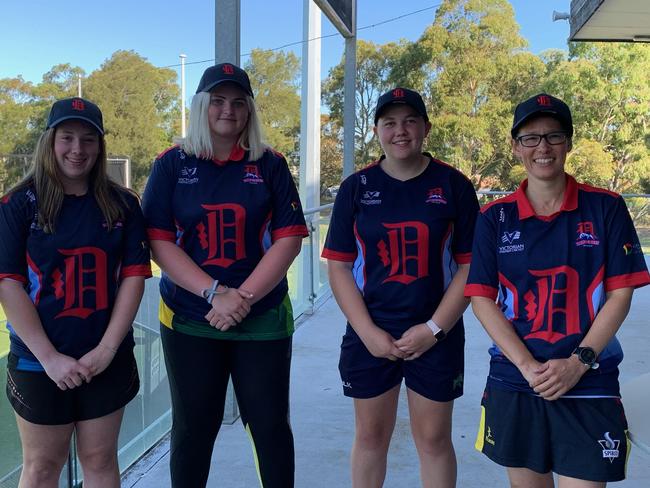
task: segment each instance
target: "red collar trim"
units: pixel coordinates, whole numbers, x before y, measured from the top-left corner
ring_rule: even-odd
[[[230,161],[237,162],[243,160],[245,154],[245,150],[237,144],[233,146],[233,147],[227,160],[220,160],[216,158],[211,159],[217,164],[224,165]]]
[[[528,178],[521,183],[521,184],[514,194],[515,199],[517,203],[519,218],[521,220],[528,218],[537,216],[531,204],[526,195],[525,191],[528,185]],[[560,212],[567,211],[572,211],[577,209],[578,199],[578,185],[575,179],[570,175],[566,173],[566,185],[564,197],[560,210]],[[553,218],[556,214],[548,216],[540,216],[539,218],[546,220]]]

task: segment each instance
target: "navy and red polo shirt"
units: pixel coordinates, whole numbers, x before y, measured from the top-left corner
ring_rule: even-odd
[[[477,223],[473,249],[473,259],[465,292],[466,296],[481,296],[496,300],[518,335],[536,359],[541,362],[557,358],[567,358],[580,343],[606,299],[606,292],[620,288],[645,286],[650,279],[638,238],[623,198],[616,193],[579,183],[567,174],[567,184],[563,203],[559,212],[549,216],[537,216],[526,196],[527,180],[512,194],[484,206]],[[624,356],[619,342],[615,336],[599,356],[600,368],[589,370],[566,396],[619,396],[618,365]],[[488,383],[498,388],[529,392],[533,391],[517,369],[494,344],[490,349],[491,363]]]
[[[227,161],[204,159],[185,153],[179,146],[173,146],[157,157],[144,193],[143,207],[150,239],[174,242],[198,265],[213,278],[230,287],[239,287],[252,272],[275,240],[285,237],[308,235],[299,197],[285,158],[268,148],[257,161],[249,161],[247,152],[236,145]],[[208,323],[203,319],[210,309],[206,300],[176,285],[167,275],[163,274],[160,285],[162,301],[174,313],[191,320]],[[252,306],[249,318],[279,305],[287,293],[288,287],[286,276],[276,287]]]
[[[131,276],[151,277],[150,256],[143,216],[137,198],[124,190],[125,218],[114,222],[110,230],[91,190],[81,196],[65,195],[53,233],[45,233],[37,220],[38,200],[33,187],[28,186],[5,197],[0,203],[0,279],[9,278],[22,282],[35,306],[46,334],[57,351],[78,359],[99,343],[108,325],[120,282],[123,278]],[[42,369],[33,355],[8,323],[12,353],[17,355],[23,363],[32,365],[34,369]],[[122,343],[122,347],[133,347],[132,331]]]
[[[348,177],[341,185],[335,201],[331,221],[322,256],[328,259],[353,263],[352,272],[371,317],[376,324],[398,336],[410,327],[431,318],[460,264],[469,263],[475,222],[479,208],[474,188],[469,180],[457,170],[425,153],[431,161],[420,175],[405,181],[396,180],[384,172],[380,165],[382,159]]]

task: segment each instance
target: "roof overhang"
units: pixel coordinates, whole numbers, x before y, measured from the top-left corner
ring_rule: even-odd
[[[631,42],[650,42],[650,1],[646,0],[571,0],[570,31],[569,41],[608,41]]]

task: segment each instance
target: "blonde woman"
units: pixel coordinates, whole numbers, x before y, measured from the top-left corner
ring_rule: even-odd
[[[289,420],[289,378],[293,321],[286,274],[307,232],[296,188],[284,157],[264,145],[248,75],[240,68],[226,62],[206,69],[191,104],[191,117],[187,137],[158,157],[144,195],[144,207],[154,258],[162,269],[160,317],[162,338],[172,397],[173,416],[170,469],[173,487],[198,487],[206,485],[214,443],[222,421],[228,378],[232,379],[243,423],[252,443],[261,484],[265,487],[290,488],[294,482],[294,446]]]

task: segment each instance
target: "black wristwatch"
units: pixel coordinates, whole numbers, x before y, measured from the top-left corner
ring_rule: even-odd
[[[599,363],[597,361],[597,356],[594,350],[590,347],[578,347],[571,353],[577,355],[580,361],[591,369],[596,369],[599,367]]]

